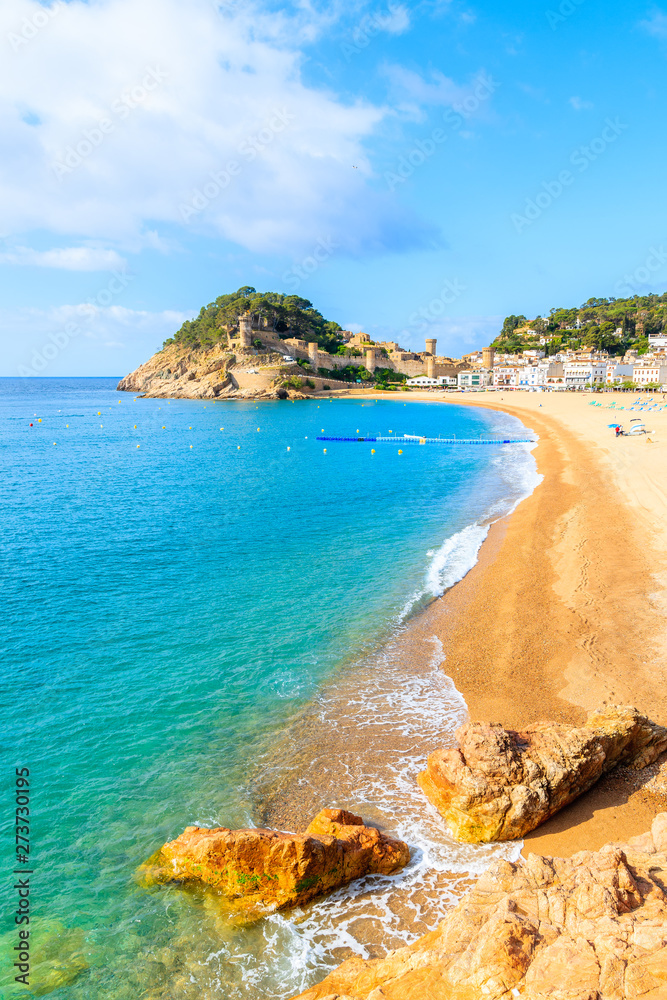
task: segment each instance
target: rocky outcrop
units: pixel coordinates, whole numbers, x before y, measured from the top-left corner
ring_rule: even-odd
[[[611,706],[591,713],[582,727],[541,722],[520,732],[506,730],[498,724],[468,723],[457,731],[459,749],[439,750],[429,756],[426,771],[417,776],[420,786],[445,819],[456,839],[471,842],[486,842],[521,838],[591,787],[604,773],[620,763],[639,769],[654,761],[667,747],[667,729],[652,723],[633,708]]]
[[[238,350],[234,354],[220,343],[209,349],[190,349],[182,345],[173,344],[156,353],[145,363],[121,380],[117,387],[118,391],[129,391],[156,398],[275,398],[276,392],[275,381],[282,363],[282,354],[270,353],[259,356]],[[262,371],[257,365],[271,366]]]
[[[147,881],[197,883],[214,887],[220,894],[233,901],[239,910],[264,912],[301,904],[367,874],[391,874],[405,865],[409,859],[409,850],[406,844],[364,824],[361,818],[343,810],[324,810],[317,815],[304,834],[292,834],[260,829],[233,830],[225,828],[208,829],[191,826],[175,840],[164,845],[142,870]]]
[[[580,852],[567,860],[533,855],[514,864],[502,860],[494,864],[437,928],[408,947],[390,953],[386,958],[367,961],[353,957],[297,1000],[511,1000],[515,997],[531,1000],[666,1000],[667,991],[667,812],[655,818],[651,832],[624,845],[609,845],[598,852]]]

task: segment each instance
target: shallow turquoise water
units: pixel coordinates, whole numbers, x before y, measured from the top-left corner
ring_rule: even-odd
[[[505,511],[525,491],[530,459],[522,449],[419,447],[380,445],[328,443],[326,454],[315,435],[386,432],[468,436],[521,429],[517,421],[498,414],[439,404],[344,400],[256,403],[144,400],[116,392],[113,379],[0,380],[0,492],[4,509],[0,550],[5,608],[1,623],[4,785],[9,790],[14,764],[30,767],[33,785],[34,911],[38,927],[58,938],[66,970],[72,951],[83,951],[89,969],[50,994],[56,1000],[94,1000],[98,998],[287,997],[308,983],[292,975],[279,927],[271,941],[257,929],[242,932],[222,925],[205,898],[172,890],[145,891],[132,878],[138,864],[187,825],[253,825],[257,806],[250,794],[251,763],[344,662],[357,660],[392,635],[401,620],[466,571],[481,539],[459,533]],[[217,937],[247,936],[236,952],[238,968],[228,970],[190,959],[206,937],[202,954],[210,955]],[[80,937],[64,937],[62,927],[82,929]],[[17,995],[5,984],[2,997]]]

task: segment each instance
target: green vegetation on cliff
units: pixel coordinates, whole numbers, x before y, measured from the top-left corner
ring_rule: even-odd
[[[530,321],[523,315],[506,316],[500,333],[492,343],[498,352],[510,354],[529,349],[542,349],[550,356],[565,348],[593,347],[615,355],[622,355],[630,348],[637,349],[641,355],[648,350],[648,335],[667,331],[667,293],[617,299],[591,298],[579,308],[552,308],[548,317],[538,317]]]
[[[173,337],[165,341],[165,346],[176,343],[191,347],[211,347],[220,341],[226,342],[228,336],[237,328],[239,315],[249,312],[255,321],[274,335],[285,339],[291,337],[317,343],[321,349],[336,353],[342,344],[340,336],[341,327],[335,322],[326,320],[313,306],[311,302],[298,296],[271,292],[262,293],[249,286],[244,286],[233,293],[219,296],[216,300],[200,310],[199,315],[194,320],[186,321]]]

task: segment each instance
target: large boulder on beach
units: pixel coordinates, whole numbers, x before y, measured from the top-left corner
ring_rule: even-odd
[[[177,839],[166,844],[142,869],[143,878],[151,882],[199,883],[215,888],[221,895],[234,902],[239,910],[265,912],[305,903],[365,875],[394,873],[409,861],[409,849],[406,844],[364,824],[363,818],[342,810],[325,809],[316,816],[303,835],[260,829],[241,829],[188,827]]]
[[[453,835],[459,840],[473,843],[508,840],[521,838],[590,788],[607,771],[620,763],[639,769],[654,761],[667,747],[667,729],[653,723],[632,707],[610,706],[590,713],[582,726],[540,722],[520,732],[504,729],[500,724],[468,723],[456,732],[459,748],[438,750],[428,757],[427,769],[417,777],[421,788],[446,820]]]
[[[520,997],[527,1000],[666,1000],[667,988],[667,812],[655,818],[651,832],[622,845],[608,845],[597,852],[582,852],[566,859],[530,855],[514,864],[503,860],[493,864],[434,931],[381,959],[351,958],[296,1000],[504,1000]]]

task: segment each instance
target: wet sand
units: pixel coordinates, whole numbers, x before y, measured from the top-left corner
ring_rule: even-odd
[[[515,415],[540,436],[534,453],[543,481],[510,517],[494,524],[472,572],[410,624],[416,642],[434,634],[442,640],[446,657],[443,667],[463,695],[472,719],[495,721],[514,729],[543,718],[576,723],[584,720],[586,710],[608,704],[632,704],[658,723],[667,724],[667,691],[665,664],[665,586],[667,563],[667,412],[616,414],[606,409],[613,398],[626,407],[633,398],[623,394],[598,396],[604,407],[591,407],[589,394],[537,394],[521,392],[441,395],[445,404],[485,406]],[[524,851],[566,855],[645,832],[657,810],[665,809],[665,796],[642,788],[656,770],[617,772],[605,778],[592,791],[526,838]],[[618,418],[628,427],[631,417],[646,418],[652,438],[616,438],[607,425]],[[438,395],[415,393],[408,398],[436,400]]]

